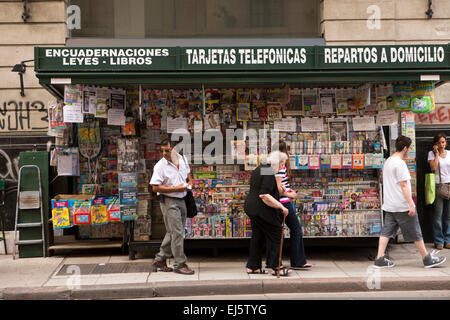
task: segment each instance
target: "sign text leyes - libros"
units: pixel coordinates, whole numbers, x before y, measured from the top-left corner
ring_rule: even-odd
[[[100,64],[100,62],[109,64],[110,65],[152,65],[152,57],[169,56],[169,49],[139,48],[116,49],[112,48],[80,49],[76,48],[72,49],[66,48],[64,49],[49,49],[45,50],[46,54],[46,57],[59,57],[63,58],[63,65],[73,66],[78,65],[95,66]]]

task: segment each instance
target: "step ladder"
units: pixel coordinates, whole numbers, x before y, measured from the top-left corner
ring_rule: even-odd
[[[40,170],[37,165],[25,165],[20,168],[18,176],[17,201],[16,206],[15,226],[14,233],[14,240],[13,259],[15,259],[16,253],[16,245],[29,245],[42,244],[43,250],[43,256],[46,257],[45,242],[44,215],[42,201],[42,191]],[[23,168],[34,168],[37,170],[39,186],[39,190],[35,191],[21,191],[21,177]],[[24,223],[18,223],[19,219],[19,210],[40,209],[40,222]],[[40,226],[42,231],[40,239],[26,240],[17,240],[17,230],[27,228],[35,228]]]

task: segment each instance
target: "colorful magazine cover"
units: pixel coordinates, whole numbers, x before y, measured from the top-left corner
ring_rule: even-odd
[[[250,103],[243,103],[239,102],[237,105],[237,121],[250,121],[251,117],[250,110]]]
[[[267,108],[268,118],[267,116],[268,121],[282,120],[282,104],[280,103],[274,103],[272,102],[267,104]]]
[[[267,108],[265,104],[265,102],[253,102],[252,105],[252,120],[255,121],[267,121],[268,116],[267,112]]]
[[[219,130],[221,129],[220,122],[220,113],[218,112],[207,112],[203,119],[204,125],[204,130]]]
[[[288,103],[284,106],[283,113],[284,116],[294,116],[303,115],[303,101],[302,90],[300,89],[294,89],[290,90],[290,98]]]
[[[247,103],[251,102],[251,90],[249,89],[237,89],[236,94],[236,99],[238,103]]]
[[[266,90],[261,88],[256,88],[251,90],[251,101],[254,102],[265,102],[266,98]]]
[[[237,126],[236,105],[230,104],[222,104],[221,107],[221,118],[223,126],[223,129],[233,128],[237,128]]]
[[[220,103],[223,104],[228,105],[237,103],[236,102],[236,93],[235,89],[221,89],[220,92]]]

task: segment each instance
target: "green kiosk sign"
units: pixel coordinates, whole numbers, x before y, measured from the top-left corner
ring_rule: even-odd
[[[348,46],[344,47],[324,46],[296,47],[184,47],[150,48],[115,48],[35,47],[36,72],[48,72],[119,71],[225,71],[260,70],[264,71],[277,70],[316,70],[339,69],[393,69],[416,68],[449,68],[449,45],[406,45],[402,46]]]

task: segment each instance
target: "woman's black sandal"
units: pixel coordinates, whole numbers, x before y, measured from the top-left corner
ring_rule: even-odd
[[[260,268],[254,269],[252,269],[248,268],[247,270],[247,275],[248,274],[265,274],[268,272],[265,270]],[[250,271],[248,271],[248,270],[252,270]]]
[[[282,267],[280,267],[280,276],[285,277],[289,276],[290,273],[288,268]],[[272,276],[277,276],[278,272],[277,270],[273,270]]]

